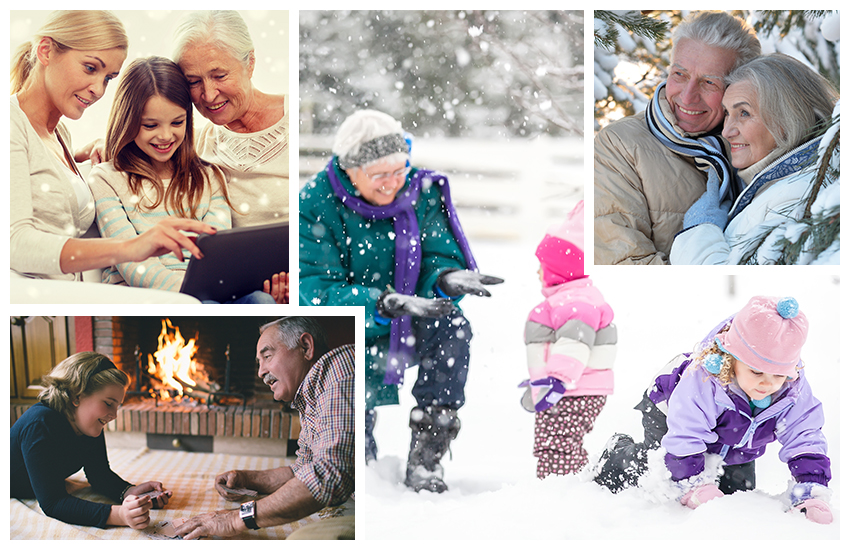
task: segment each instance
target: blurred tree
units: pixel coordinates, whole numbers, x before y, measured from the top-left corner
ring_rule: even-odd
[[[419,135],[474,136],[530,136],[545,134],[581,133],[583,106],[583,13],[579,12],[418,11],[362,12],[300,12],[299,69],[302,132],[332,133],[346,116],[361,108],[380,109],[402,121],[405,128]]]

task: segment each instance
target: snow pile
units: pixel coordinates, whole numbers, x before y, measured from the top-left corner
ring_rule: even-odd
[[[409,372],[401,392],[402,406],[379,408],[375,434],[378,445],[378,460],[358,472],[358,498],[362,513],[358,519],[358,537],[385,539],[712,539],[793,540],[835,539],[839,538],[841,469],[839,438],[839,284],[835,270],[770,269],[769,278],[762,269],[748,269],[731,278],[706,269],[591,267],[590,276],[614,309],[619,338],[615,388],[584,445],[594,460],[614,432],[642,437],[641,414],[632,409],[656,372],[677,353],[690,350],[717,322],[743,306],[751,295],[795,296],[810,322],[809,338],[802,351],[808,379],[824,407],[833,473],[831,506],[836,519],[832,525],[817,525],[797,513],[786,513],[789,470],[778,458],[779,443],[768,446],[766,455],[757,460],[757,490],[723,497],[692,511],[675,502],[668,473],[656,467],[641,486],[613,495],[583,474],[537,480],[535,458],[531,455],[534,416],[520,408],[518,382],[527,377],[523,331],[526,315],[541,297],[534,251],[540,234],[516,243],[472,242],[481,271],[506,278],[505,284],[493,288],[492,298],[468,297],[461,303],[474,333],[466,403],[459,413],[463,428],[451,447],[451,458],[443,461],[449,491],[443,494],[415,493],[402,485],[410,437],[408,416],[413,404],[409,389],[416,376]]]

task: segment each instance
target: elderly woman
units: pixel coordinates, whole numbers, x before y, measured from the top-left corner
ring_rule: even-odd
[[[173,60],[180,66],[189,82],[193,102],[198,111],[211,122],[199,132],[196,141],[197,152],[205,160],[227,168],[232,176],[228,188],[234,211],[232,218],[234,227],[289,221],[288,105],[287,96],[264,93],[254,87],[251,81],[255,67],[254,47],[246,25],[238,13],[231,11],[191,12],[176,29]]]
[[[417,403],[410,416],[412,439],[405,483],[415,490],[445,491],[440,460],[461,427],[456,413],[463,404],[471,335],[470,325],[455,305],[464,294],[490,296],[484,285],[499,283],[503,280],[477,273],[475,263],[452,204],[446,177],[436,172],[409,167],[409,147],[400,124],[387,114],[363,109],[347,118],[338,130],[333,147],[334,156],[325,170],[313,177],[300,192],[300,297],[302,305],[363,306],[365,311],[366,352],[367,460],[374,459],[377,451],[372,434],[376,406],[398,404],[398,389],[405,367],[419,364],[418,378],[412,390]]]
[[[818,157],[819,136],[812,137],[814,131],[828,126],[838,95],[824,78],[795,59],[782,54],[771,54],[748,63],[729,74],[723,103],[726,113],[723,135],[731,145],[731,160],[744,190],[733,203],[720,204],[718,178],[710,172],[707,192],[686,212],[683,232],[675,238],[671,253],[671,264],[704,264],[775,263],[782,255],[776,243],[805,215],[806,199],[811,193],[817,170],[814,164]]]
[[[180,230],[214,233],[214,227],[194,220],[166,218],[144,233],[132,239],[83,239],[79,238],[93,223],[95,211],[92,195],[74,160],[69,133],[61,121],[63,116],[76,121],[102,96],[109,81],[116,77],[127,55],[128,40],[123,25],[113,14],[100,11],[57,11],[51,15],[33,39],[19,48],[14,57],[11,70],[12,92],[10,114],[10,162],[11,174],[10,265],[13,277],[22,277],[79,280],[81,272],[129,261],[140,261],[170,252],[182,259],[184,247],[194,254],[201,254],[192,240]]]

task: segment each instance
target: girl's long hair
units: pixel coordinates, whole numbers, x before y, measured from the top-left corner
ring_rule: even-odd
[[[46,375],[42,377],[42,384],[44,388],[38,396],[40,402],[63,414],[73,423],[75,408],[74,403],[82,396],[87,396],[107,386],[116,385],[126,388],[129,383],[129,377],[115,366],[106,356],[95,352],[80,352],[65,359],[58,364]]]
[[[184,218],[196,218],[204,188],[208,183],[205,167],[210,165],[220,181],[222,192],[228,205],[232,207],[228,197],[224,175],[219,168],[201,159],[194,149],[193,108],[188,83],[178,65],[168,59],[154,56],[135,60],[130,64],[119,83],[110,113],[106,139],[105,161],[112,160],[116,169],[127,173],[129,188],[135,196],[143,197],[143,181],[149,180],[157,193],[154,200],[147,208],[153,209],[162,204],[169,210]],[[134,141],[140,130],[143,111],[149,99],[158,95],[186,110],[185,135],[183,141],[171,158],[172,176],[170,184],[166,187],[152,166],[150,157],[139,148]],[[138,206],[141,210],[145,208],[140,199]]]

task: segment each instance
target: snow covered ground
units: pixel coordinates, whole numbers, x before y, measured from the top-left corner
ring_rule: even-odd
[[[779,499],[791,478],[786,466],[777,459],[778,442],[768,447],[768,453],[757,461],[757,491],[726,496],[692,511],[674,502],[660,500],[655,492],[637,488],[613,495],[580,474],[537,481],[532,454],[533,416],[520,408],[518,383],[527,376],[522,336],[526,313],[541,300],[534,251],[541,234],[516,243],[472,242],[482,272],[506,278],[489,299],[469,297],[461,304],[475,331],[465,407],[461,409],[462,431],[451,447],[452,459],[444,459],[448,492],[442,494],[414,493],[402,485],[410,433],[406,418],[414,405],[409,389],[416,372],[408,372],[400,406],[379,408],[375,433],[379,448],[378,460],[358,473],[358,539],[724,539],[783,540],[839,539],[841,511],[839,324],[838,268],[747,268],[734,270],[735,294],[729,295],[729,270],[708,268],[602,267],[591,270],[591,277],[613,307],[620,337],[616,374],[616,388],[585,443],[592,457],[599,454],[608,438],[615,430],[641,436],[640,414],[632,409],[655,372],[677,353],[690,350],[718,321],[742,307],[752,294],[795,296],[811,322],[809,336],[803,351],[809,382],[824,405],[833,472],[831,505],[836,521],[828,526],[811,523],[799,514],[786,514]]]

